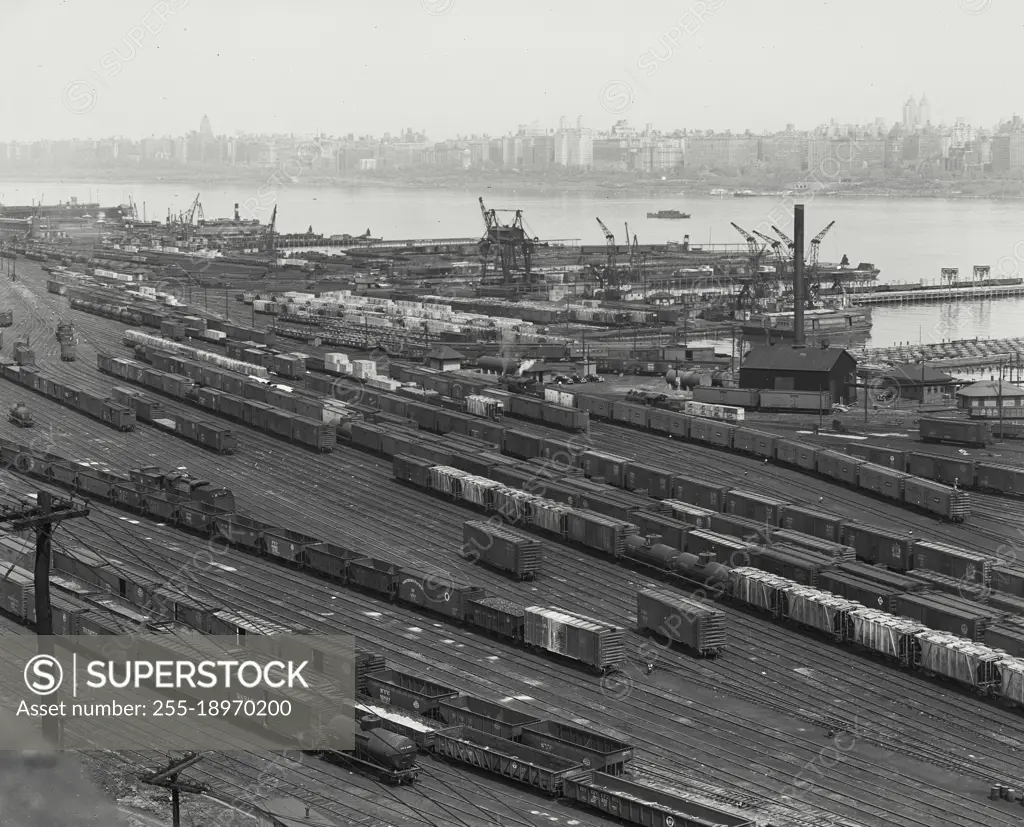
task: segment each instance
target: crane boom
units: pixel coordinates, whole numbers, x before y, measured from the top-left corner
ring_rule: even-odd
[[[810,266],[813,268],[817,266],[820,247],[821,242],[835,224],[835,221],[832,221],[820,232],[811,240],[811,246],[809,258]]]
[[[614,245],[615,243],[615,237],[605,224],[601,220],[598,216],[596,219],[606,239],[609,244]]]
[[[787,246],[791,250],[793,250],[795,246],[795,242],[790,238],[787,235],[774,225],[770,225],[772,229],[776,234]]]
[[[744,237],[747,242],[749,251],[752,256],[757,256],[759,257],[763,250],[756,238],[735,223],[731,222],[731,226],[739,232]]]

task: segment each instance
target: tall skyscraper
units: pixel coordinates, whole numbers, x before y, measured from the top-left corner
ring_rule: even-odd
[[[911,131],[917,128],[919,124],[919,111],[917,103],[911,95],[903,106],[903,125],[907,131]]]
[[[213,139],[214,135],[210,121],[207,115],[204,114],[203,118],[202,118],[199,131],[201,136],[208,139]]]
[[[931,122],[930,111],[930,105],[925,94],[923,95],[918,108],[918,125],[922,127],[929,126]]]

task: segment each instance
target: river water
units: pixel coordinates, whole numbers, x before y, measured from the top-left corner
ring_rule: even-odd
[[[230,216],[235,202],[242,204],[242,217],[268,221],[275,202],[278,207],[278,230],[298,233],[310,227],[326,235],[367,231],[384,238],[477,237],[484,230],[477,199],[482,194],[488,207],[522,209],[529,234],[548,239],[576,239],[595,245],[605,241],[594,217],[600,217],[622,243],[625,221],[643,244],[679,240],[688,232],[693,243],[743,243],[730,221],[748,230],[773,223],[792,236],[792,201],[784,197],[714,198],[696,192],[646,198],[574,194],[552,195],[518,195],[512,186],[474,188],[465,190],[302,185],[279,177],[284,183],[224,185],[80,182],[0,182],[0,204],[18,205],[40,201],[48,205],[74,197],[107,205],[127,202],[130,194],[152,220],[187,209],[199,190],[207,218]],[[937,280],[943,267],[957,267],[968,278],[974,265],[990,265],[993,276],[1024,273],[1024,202],[917,198],[838,198],[805,196],[807,241],[832,220],[837,222],[821,244],[820,260],[837,262],[845,253],[852,263],[871,262],[881,269],[881,282]],[[903,342],[936,342],[944,339],[999,338],[1024,335],[1024,298],[875,308],[869,346],[884,347]],[[692,213],[686,221],[647,220],[645,212],[673,208]]]

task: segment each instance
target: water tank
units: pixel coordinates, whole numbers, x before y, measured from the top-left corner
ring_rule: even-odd
[[[672,369],[668,371],[665,376],[666,383],[674,388],[693,388],[700,384],[700,375],[695,371],[684,371]]]

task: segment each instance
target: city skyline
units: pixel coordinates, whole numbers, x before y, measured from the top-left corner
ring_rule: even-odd
[[[788,123],[811,124],[838,118],[857,124],[894,116],[909,90],[929,91],[933,123],[958,119],[987,126],[1014,114],[998,77],[1012,72],[1016,32],[1024,21],[1024,7],[990,0],[907,0],[901,4],[864,0],[853,15],[844,4],[803,4],[797,16],[753,0],[696,0],[681,5],[655,0],[628,11],[608,2],[550,8],[536,0],[525,0],[514,9],[480,8],[462,0],[402,0],[402,11],[385,15],[368,3],[338,6],[315,0],[293,5],[282,22],[278,6],[262,0],[200,4],[182,0],[112,0],[101,9],[49,1],[7,0],[4,28],[19,35],[6,41],[0,64],[8,81],[0,91],[6,140],[172,134],[211,110],[221,133],[378,134],[394,129],[393,112],[430,135],[501,134],[524,117],[555,125],[562,114],[579,113],[590,124],[622,117],[666,131],[685,123],[719,131],[779,131]]]

